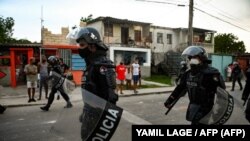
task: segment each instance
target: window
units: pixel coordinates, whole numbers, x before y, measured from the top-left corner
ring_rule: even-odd
[[[163,44],[163,33],[157,33],[157,43]]]
[[[113,24],[108,23],[104,23],[104,36],[109,36],[113,37]]]
[[[205,42],[208,43],[212,43],[212,33],[206,33],[205,36]]]
[[[135,41],[140,42],[141,40],[141,31],[139,30],[135,30],[134,33],[135,37]]]
[[[152,42],[152,32],[149,32],[149,36],[147,36],[146,41],[147,42],[153,43]]]
[[[172,44],[172,34],[167,34],[167,44]]]

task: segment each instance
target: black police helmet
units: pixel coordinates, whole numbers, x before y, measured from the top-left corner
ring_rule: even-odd
[[[202,62],[207,63],[211,63],[211,60],[208,59],[206,51],[202,46],[191,46],[187,47],[182,53],[182,56],[192,57],[194,56],[198,56],[201,60]]]
[[[81,39],[82,39],[89,44],[94,44],[101,49],[108,50],[108,48],[101,40],[100,35],[96,29],[91,27],[84,27],[86,28],[81,28],[78,32],[76,37],[76,41],[78,44]]]
[[[58,57],[54,56],[50,56],[48,59],[48,63],[52,65],[54,65],[59,64],[59,60]]]

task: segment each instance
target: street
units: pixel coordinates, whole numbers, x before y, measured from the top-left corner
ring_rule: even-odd
[[[82,111],[82,101],[73,101],[74,108],[68,109],[63,109],[65,102],[54,102],[49,112],[44,112],[40,110],[39,106],[29,106],[8,108],[5,113],[0,115],[0,141],[32,141],[36,140],[43,141],[80,141],[80,128],[79,116]],[[124,109],[122,117],[117,129],[111,140],[114,141],[131,141],[131,125],[134,124],[166,124],[164,125],[183,124],[187,125],[191,124],[185,120],[186,109],[188,102],[187,95],[181,99],[169,113],[167,116],[165,115],[166,109],[163,105],[164,102],[169,95],[169,94],[155,94],[135,96],[122,97],[121,96],[117,105]],[[237,86],[234,92],[230,92],[234,98],[234,110],[232,115],[226,124],[249,124],[244,117],[242,102],[240,99],[242,91],[238,91]]]

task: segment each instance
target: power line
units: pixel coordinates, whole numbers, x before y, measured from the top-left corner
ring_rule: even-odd
[[[248,32],[250,32],[250,31],[242,27],[237,25],[225,20],[211,14],[205,11],[195,7],[193,8],[195,9],[214,18],[221,21],[231,25],[238,28]],[[156,3],[163,4],[167,4],[172,5],[185,7],[186,6],[190,6],[186,4],[171,3],[169,2],[158,1],[144,0],[137,0],[135,1],[147,2]]]
[[[229,24],[233,26],[248,32],[250,32],[250,31],[241,27],[237,25],[227,21],[218,17],[208,13],[203,10],[202,10],[198,8],[195,7],[193,8],[199,11],[212,17],[219,20]]]
[[[136,0],[134,1],[148,2],[154,3],[165,4],[173,5],[178,6],[184,6],[182,7],[187,6],[189,5],[184,4],[180,4],[168,2],[158,1],[144,0]]]
[[[209,3],[210,6],[208,6],[215,9],[211,11],[213,11],[222,16],[230,20],[231,20],[236,23],[242,25],[240,26],[244,26],[248,28],[249,27],[250,27],[249,25],[245,24],[244,25],[238,21],[242,21],[240,19],[235,17],[235,16],[232,15],[227,12],[220,9],[219,9],[213,5],[214,4]],[[206,4],[209,2],[205,2],[207,3],[202,2],[203,3],[205,4],[202,4],[207,6],[209,4]],[[210,7],[209,9],[211,10]]]

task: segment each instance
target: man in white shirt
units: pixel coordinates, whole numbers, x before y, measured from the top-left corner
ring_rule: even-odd
[[[140,66],[138,63],[138,59],[137,61],[136,59],[132,65],[132,72],[133,80],[134,88],[133,86],[134,90],[134,93],[136,94],[139,92],[135,89],[137,89],[137,84],[139,80],[139,76]]]

